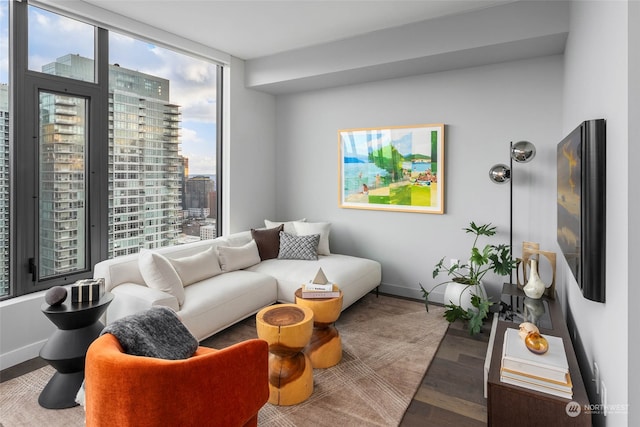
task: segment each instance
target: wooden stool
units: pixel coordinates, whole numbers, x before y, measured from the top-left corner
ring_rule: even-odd
[[[341,338],[337,329],[335,328],[334,323],[339,317],[341,312],[343,300],[343,294],[340,290],[340,296],[333,298],[302,298],[302,290],[300,287],[295,293],[295,300],[297,305],[310,308],[314,314],[314,318],[313,333],[310,342],[304,350],[304,353],[308,355],[314,368],[327,368],[335,365],[339,363],[342,357],[342,351]]]
[[[298,404],[307,399],[313,393],[313,367],[311,361],[302,351],[309,342],[313,331],[313,311],[305,307],[300,307],[294,304],[278,304],[264,308],[256,314],[256,325],[258,337],[269,343],[269,386],[270,392],[269,403],[284,406]]]

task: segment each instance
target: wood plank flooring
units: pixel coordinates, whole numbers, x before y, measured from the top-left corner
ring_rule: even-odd
[[[487,410],[484,395],[484,381],[483,368],[490,332],[491,323],[486,321],[481,333],[472,338],[461,322],[451,324],[436,354],[400,424],[401,427],[426,426],[471,426],[487,426]]]

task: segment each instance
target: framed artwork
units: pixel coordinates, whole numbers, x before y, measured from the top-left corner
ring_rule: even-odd
[[[444,214],[444,124],[428,124],[420,125],[338,130],[339,152],[339,206],[343,208],[368,209],[439,214]]]

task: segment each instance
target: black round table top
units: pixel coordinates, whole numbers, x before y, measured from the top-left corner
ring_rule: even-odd
[[[41,308],[42,312],[60,329],[76,329],[90,325],[98,320],[112,301],[114,297],[112,293],[106,292],[98,301],[75,303],[71,302],[71,292],[62,304],[53,306],[43,302]]]

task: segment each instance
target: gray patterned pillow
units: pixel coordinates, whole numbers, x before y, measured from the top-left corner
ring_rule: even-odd
[[[320,234],[300,236],[289,234],[281,230],[280,235],[280,246],[278,256],[279,259],[318,260],[317,252],[320,239]]]

